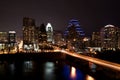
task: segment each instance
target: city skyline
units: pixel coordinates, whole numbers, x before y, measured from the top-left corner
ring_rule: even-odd
[[[87,35],[88,34],[92,34],[93,31],[98,31],[103,27],[108,24],[111,24],[119,27],[120,25],[119,20],[120,22],[120,17],[119,6],[117,1],[108,0],[104,1],[94,1],[96,0],[90,1],[86,1],[78,0],[74,1],[74,0],[69,1],[65,0],[56,1],[54,0],[49,2],[46,0],[32,0],[28,1],[20,0],[13,0],[11,1],[1,1],[0,6],[1,13],[0,14],[0,26],[1,30],[0,31],[5,31],[14,30],[16,31],[18,35],[22,34],[22,21],[23,17],[29,17],[35,19],[36,25],[39,26],[41,25],[39,24],[45,23],[45,25],[49,22],[51,23],[54,29],[54,30],[58,30],[65,31],[65,30],[68,25],[69,20],[74,19],[75,19],[79,20],[81,26]]]

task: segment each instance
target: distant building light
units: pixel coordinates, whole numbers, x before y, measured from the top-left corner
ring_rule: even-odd
[[[89,39],[85,37],[83,40],[84,41],[89,41]]]
[[[9,33],[17,33],[14,31],[9,31]]]
[[[114,27],[114,25],[109,25],[111,24],[107,25],[106,24],[105,28],[110,27]]]
[[[76,41],[76,39],[73,39],[73,41]]]

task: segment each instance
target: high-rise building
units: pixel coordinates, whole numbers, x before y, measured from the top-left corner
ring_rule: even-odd
[[[24,17],[23,20],[23,26],[27,27],[31,26],[35,26],[35,20],[31,18],[27,17]]]
[[[16,32],[14,31],[9,31],[8,35],[8,39],[9,43],[16,43]]]
[[[93,32],[92,35],[92,42],[91,46],[94,47],[101,47],[101,38],[100,34],[101,36],[100,32]]]
[[[1,52],[4,48],[4,50],[7,49],[8,37],[8,33],[6,32],[0,32],[0,50]]]
[[[54,44],[58,46],[62,46],[66,44],[63,38],[63,33],[60,31],[54,31]]]
[[[102,48],[109,50],[113,50],[118,48],[118,43],[120,31],[118,27],[116,27],[113,25],[107,25],[101,29],[101,38]]]
[[[52,43],[53,41],[53,28],[49,22],[46,27],[47,37],[47,41],[48,43]]]
[[[77,20],[72,20],[74,19],[70,20],[70,21],[65,31],[64,35],[67,42],[69,46],[67,47],[72,48],[74,48],[75,50],[79,50],[77,49],[82,48],[82,41],[85,34],[83,30],[80,25],[79,21]]]
[[[9,31],[8,34],[8,46],[10,50],[8,51],[15,49],[16,43],[16,32],[14,31]]]
[[[39,43],[47,43],[47,35],[46,28],[44,24],[41,24],[40,27],[38,37],[39,35],[38,39]]]
[[[78,34],[76,36],[80,37],[84,37],[85,35],[84,31],[83,30],[80,25],[80,22],[77,20],[71,19],[73,20],[70,20],[68,25],[65,31],[64,35],[67,36],[68,35],[70,31],[68,30],[72,30],[73,31],[72,29],[75,29],[74,30],[74,33]],[[73,28],[72,27],[73,25],[75,27]],[[70,28],[71,28],[71,29],[70,29]]]
[[[34,50],[35,36],[35,28],[36,30],[35,21],[34,19],[25,17],[24,19],[23,17],[23,49],[26,50]]]
[[[0,43],[7,43],[8,41],[8,36],[7,32],[0,32]]]
[[[0,51],[3,51],[4,54],[4,51],[8,52],[8,53],[14,50],[15,52],[16,44],[16,32],[14,31],[11,31],[7,32],[0,32]]]

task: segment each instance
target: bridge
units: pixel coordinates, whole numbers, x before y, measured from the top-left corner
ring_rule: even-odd
[[[109,69],[120,71],[120,64],[115,63],[108,61],[100,59],[87,56],[79,54],[74,52],[69,52],[71,51],[63,50],[58,48],[54,50],[45,51],[44,53],[50,53],[50,55],[44,54],[43,55],[51,57],[49,58],[55,57],[54,53],[55,54],[58,56],[55,58],[62,58],[60,56],[64,57],[63,56],[65,57],[65,55],[68,55],[72,57],[84,60],[90,62],[97,64],[104,67],[111,68]],[[24,56],[30,56],[31,55],[35,57],[36,58],[37,57],[38,58],[40,56],[44,58],[45,57],[40,55],[44,52],[37,52],[35,53],[29,53],[31,54],[27,53],[23,53]],[[3,56],[0,56],[1,59]],[[63,55],[60,54],[61,52],[62,54]],[[9,58],[8,55],[7,58]],[[4,56],[6,55],[5,53]],[[14,55],[13,53],[12,55]],[[14,57],[16,57],[15,55]],[[19,54],[18,55],[19,57]]]
[[[108,61],[100,59],[87,56],[79,54],[72,52],[64,50],[59,50],[60,52],[71,56],[77,58],[85,60],[99,65],[110,68],[115,70],[120,71],[120,64],[115,63]]]

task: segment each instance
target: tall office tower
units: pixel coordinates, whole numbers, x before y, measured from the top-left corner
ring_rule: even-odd
[[[8,33],[6,32],[0,32],[0,50],[5,49],[7,48],[8,38]]]
[[[80,37],[84,37],[85,35],[84,31],[83,30],[80,25],[80,22],[77,20],[71,19],[73,20],[70,20],[68,25],[65,31],[64,35],[67,36],[68,35],[70,31],[69,31],[71,27],[75,26],[74,27],[74,32],[71,28],[72,32],[71,35],[73,32],[77,34],[76,36]]]
[[[35,26],[35,20],[31,18],[25,17],[23,19],[23,26],[27,27],[31,26]]]
[[[58,46],[61,46],[65,45],[65,41],[64,41],[62,32],[60,31],[54,31],[54,44]]]
[[[102,48],[109,50],[114,50],[118,48],[118,43],[120,31],[118,27],[116,27],[113,25],[107,25],[101,29],[101,36]]]
[[[35,36],[35,28],[36,30],[35,26],[36,28],[35,24],[35,20],[31,18],[25,17],[23,19],[23,49],[27,51],[28,50],[34,50]]]
[[[9,31],[8,34],[8,46],[10,50],[11,50],[15,49],[16,43],[16,32],[14,31]]]
[[[79,50],[77,49],[84,47],[82,45],[82,41],[85,34],[83,30],[80,25],[79,21],[77,20],[72,20],[74,19],[70,20],[70,21],[66,29],[64,34],[65,38],[66,39],[69,46],[69,48],[74,48],[77,50]],[[72,46],[73,47],[71,47],[71,46]]]
[[[8,33],[6,32],[0,32],[0,43],[7,43],[8,41]]]
[[[93,32],[92,35],[92,42],[91,46],[94,47],[101,47],[101,38],[100,34],[101,36],[100,32]]]
[[[47,37],[46,28],[44,24],[41,24],[39,31],[38,38],[38,42],[42,44],[43,43],[47,43]]]
[[[47,37],[47,41],[48,43],[52,43],[53,41],[53,28],[49,22],[46,27]]]

